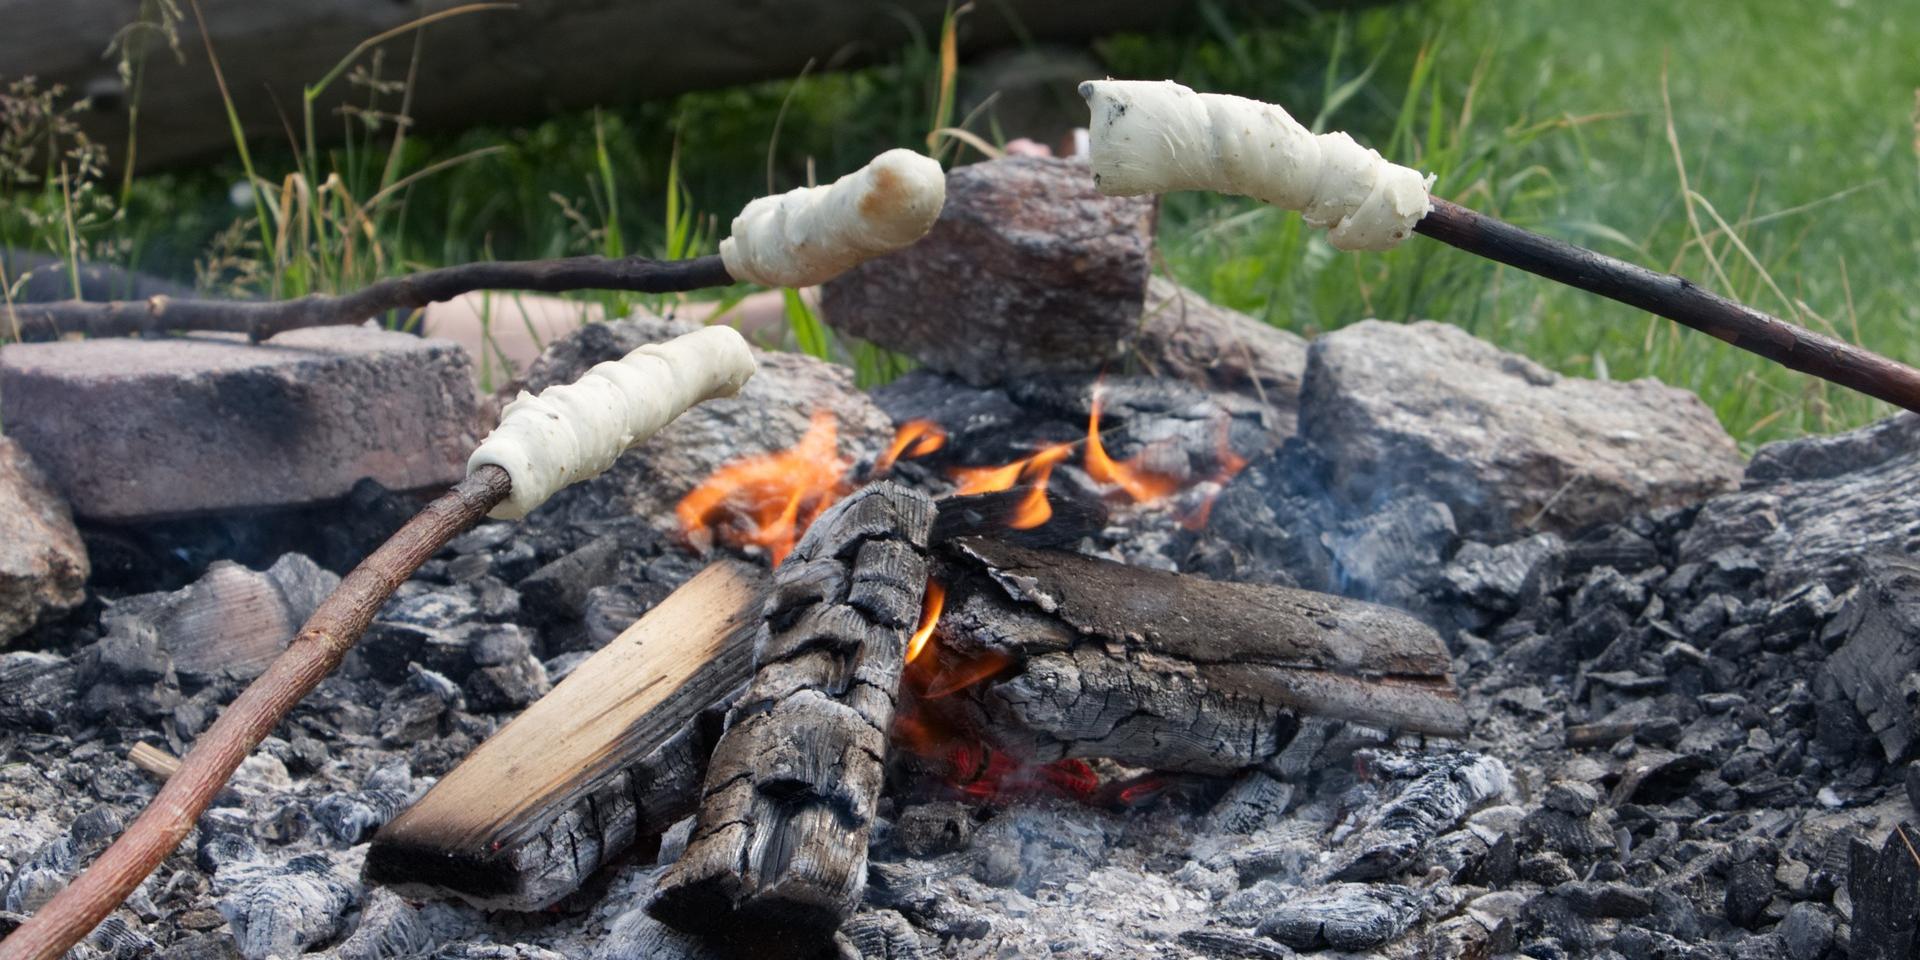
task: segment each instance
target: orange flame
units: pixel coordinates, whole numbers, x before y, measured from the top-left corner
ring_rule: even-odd
[[[813,415],[809,429],[797,444],[787,450],[745,458],[722,466],[680,501],[675,511],[686,539],[704,550],[717,541],[737,549],[755,545],[767,551],[776,567],[792,549],[797,538],[819,513],[847,492],[842,482],[849,466],[837,453],[837,424],[832,414],[822,410]]]
[[[944,430],[931,420],[915,419],[902,424],[897,430],[889,449],[876,461],[873,469],[874,475],[885,474],[902,457],[909,459],[925,456],[937,451],[945,445],[947,435]]]
[[[1031,456],[1000,467],[964,467],[954,469],[953,476],[959,482],[958,495],[971,495],[1007,490],[1022,480],[1033,487],[1016,509],[1008,525],[1014,529],[1031,529],[1047,522],[1053,514],[1047,495],[1047,487],[1054,466],[1069,456],[1071,449],[1069,444],[1054,444],[1043,449]]]
[[[1231,416],[1221,419],[1216,442],[1216,470],[1210,479],[1216,488],[1205,497],[1180,521],[1183,528],[1192,531],[1202,530],[1209,521],[1212,507],[1225,486],[1246,467],[1249,461],[1235,452],[1231,445]]]
[[[909,665],[919,658],[932,636],[944,606],[945,593],[944,586],[930,579],[927,584],[920,623],[911,637],[906,649],[904,660]]]
[[[924,699],[933,700],[949,696],[983,681],[999,673],[1013,662],[1011,657],[997,651],[987,651],[977,656],[960,662],[941,670],[928,681]]]
[[[1099,433],[1100,411],[1100,399],[1096,390],[1089,419],[1086,451],[1084,461],[1087,472],[1095,481],[1119,486],[1135,503],[1146,503],[1166,497],[1180,489],[1180,482],[1175,478],[1152,472],[1138,465],[1138,456],[1125,462],[1116,462],[1106,452]]]

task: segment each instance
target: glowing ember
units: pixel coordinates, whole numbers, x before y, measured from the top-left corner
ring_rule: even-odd
[[[783,451],[745,458],[722,466],[679,502],[675,510],[684,536],[698,548],[707,549],[716,541],[735,548],[758,546],[767,551],[776,566],[790,552],[798,536],[819,513],[848,492],[843,483],[849,465],[837,451],[837,424],[831,413],[823,411],[814,414],[808,431],[795,446]]]
[[[955,469],[952,474],[959,484],[956,495],[971,495],[1007,490],[1019,482],[1030,484],[1032,488],[1016,509],[1008,524],[1013,529],[1031,529],[1047,522],[1052,517],[1052,509],[1047,498],[1047,486],[1054,466],[1069,456],[1071,449],[1069,444],[1056,444],[1044,448],[1032,456],[1000,467],[964,467]]]
[[[905,652],[905,662],[910,665],[917,660],[925,649],[933,633],[944,606],[945,592],[944,587],[936,581],[929,580],[927,584],[920,623],[911,637]]]
[[[906,422],[899,427],[889,448],[875,463],[873,471],[877,476],[889,471],[900,458],[912,459],[928,455],[941,449],[945,444],[948,435],[931,420],[917,419]]]
[[[1145,503],[1164,498],[1180,489],[1180,482],[1174,478],[1152,472],[1138,465],[1138,457],[1122,462],[1115,461],[1106,453],[1099,433],[1100,411],[1100,399],[1096,388],[1089,420],[1087,442],[1084,464],[1088,474],[1097,481],[1118,486],[1136,503]]]

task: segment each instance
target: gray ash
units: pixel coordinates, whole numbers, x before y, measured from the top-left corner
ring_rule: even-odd
[[[1181,526],[1182,505],[1109,504],[1111,520],[1074,546],[1112,559],[1221,578],[1328,590],[1410,609],[1445,635],[1474,730],[1462,743],[1397,736],[1348,723],[1309,721],[1264,766],[1119,808],[1031,794],[967,803],[899,784],[880,809],[864,907],[838,937],[840,954],[865,958],[1078,956],[1283,957],[1331,949],[1389,956],[1860,957],[1911,955],[1916,893],[1912,785],[1920,654],[1912,627],[1920,426],[1902,416],[1847,438],[1800,441],[1761,452],[1740,491],[1579,529],[1494,528],[1445,502],[1402,490],[1363,505],[1327,495],[1327,451],[1270,433],[1243,398],[1113,378],[1103,412],[1116,458],[1161,445],[1202,475],[1218,466],[1210,424],[1219,417],[1253,463],[1225,486],[1204,529]],[[455,541],[395,597],[342,669],[279,725],[182,847],[75,956],[258,957],[316,951],[331,957],[710,957],[717,948],[660,926],[641,910],[661,871],[646,843],[552,912],[526,916],[404,900],[359,879],[367,835],[575,664],[702,567],[658,517],[632,512],[660,462],[523,525],[488,523]],[[43,902],[153,792],[152,780],[123,759],[135,741],[183,751],[242,686],[228,676],[181,672],[158,635],[108,627],[95,604],[0,658],[0,931]],[[1084,436],[1092,378],[997,390],[915,373],[876,397],[892,415],[945,418],[967,463],[1009,462],[1038,442]],[[940,496],[951,488],[938,460],[905,465],[893,477]],[[170,568],[151,582],[120,581],[109,597],[183,587],[200,574]],[[1059,495],[1096,497],[1099,485],[1062,467]],[[236,535],[209,527],[208,555]],[[1151,771],[1099,768],[1113,781]]]

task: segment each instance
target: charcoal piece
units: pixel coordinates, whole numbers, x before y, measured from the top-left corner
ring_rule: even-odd
[[[1469,752],[1434,755],[1413,754],[1373,757],[1373,763],[1387,773],[1414,774],[1393,798],[1380,807],[1377,815],[1346,842],[1350,850],[1327,875],[1332,880],[1379,879],[1393,874],[1412,862],[1429,841],[1458,825],[1474,807],[1507,791],[1509,776],[1506,766],[1496,758]]]
[[[859,903],[867,872],[867,853],[906,646],[927,580],[926,545],[936,511],[927,496],[884,482],[867,486],[835,504],[814,521],[777,572],[756,649],[754,678],[734,709],[709,765],[693,835],[686,851],[670,868],[648,908],[656,918],[689,932],[750,937],[777,933],[786,942],[826,940]]]
[[[841,928],[841,936],[859,960],[920,960],[925,954],[918,935],[903,915],[893,910],[875,910],[854,915]]]
[[[1221,960],[1293,960],[1297,955],[1293,950],[1272,941],[1231,930],[1202,928],[1182,931],[1178,938],[1180,943],[1201,956]]]
[[[1477,606],[1497,612],[1514,612],[1520,608],[1528,578],[1539,568],[1560,566],[1568,550],[1561,538],[1551,533],[1542,533],[1497,546],[1490,546],[1476,542],[1463,543],[1440,573],[1441,581],[1464,600]]]
[[[1591,919],[1644,917],[1654,913],[1653,902],[1644,891],[1632,885],[1615,882],[1577,881],[1561,884],[1552,891],[1553,895],[1563,900],[1575,913]]]
[[[640,906],[620,914],[610,925],[606,935],[595,945],[590,960],[721,960],[724,954],[698,938],[667,926],[651,916]]]
[[[331,955],[339,960],[384,960],[424,956],[436,946],[437,938],[420,911],[399,896],[383,888],[370,890],[361,908],[358,921],[352,932],[331,950]]]
[[[69,883],[76,871],[79,853],[73,837],[69,834],[60,836],[44,844],[18,866],[4,888],[0,888],[0,909],[16,912],[29,913],[36,911]]]
[[[1790,907],[1776,930],[1784,942],[1789,960],[1820,960],[1833,945],[1835,933],[1835,920],[1824,908],[1812,902],[1799,902]]]
[[[1742,489],[1707,502],[1677,543],[1682,560],[1700,562],[1732,545],[1752,548],[1765,560],[1767,586],[1777,595],[1806,582],[1821,581],[1838,595],[1859,581],[1861,557],[1880,552],[1915,552],[1915,523],[1920,520],[1920,501],[1911,495],[1920,472],[1920,417],[1902,412],[1842,435],[1808,437],[1767,445],[1755,453]]]
[[[1339,950],[1368,950],[1396,940],[1420,917],[1423,907],[1423,895],[1410,887],[1392,884],[1339,883],[1305,893],[1278,907],[1262,921],[1255,932],[1301,950],[1329,948]]]
[[[329,858],[310,853],[283,863],[257,861],[224,863],[214,875],[212,886],[220,913],[227,919],[240,953],[248,960],[297,955],[338,935],[349,910],[360,903],[361,889],[359,884],[338,874]]]
[[[475,712],[496,712],[518,710],[544,696],[552,687],[543,665],[529,654],[522,655],[503,663],[482,667],[470,674],[463,685],[467,703]]]
[[[656,834],[691,811],[716,731],[708,708],[728,700],[748,676],[753,633],[758,629],[766,579],[757,567],[722,560],[689,581],[488,740],[411,807],[377,832],[367,855],[366,878],[409,896],[454,895],[482,907],[537,910],[563,897],[638,837]]]
[[[533,622],[543,625],[583,619],[586,613],[588,596],[593,589],[612,583],[618,570],[622,541],[617,535],[609,534],[594,539],[577,549],[535,570],[516,584],[526,610]]]
[[[1849,838],[1847,843],[1849,867],[1847,884],[1853,907],[1850,955],[1854,960],[1908,960],[1920,951],[1920,859],[1913,854],[1920,845],[1920,837],[1911,825],[1898,824],[1878,849],[1858,838]]]
[[[889,837],[893,846],[910,855],[920,857],[934,856],[966,848],[972,840],[976,827],[972,808],[965,804],[949,801],[917,804],[907,808],[895,818]]]
[[[48,731],[56,729],[71,708],[75,692],[75,669],[69,658],[33,650],[0,654],[0,728]]]
[[[981,729],[997,746],[1024,758],[1107,757],[1135,766],[1207,774],[1234,773],[1273,759],[1285,746],[1302,716],[1315,714],[1416,731],[1458,735],[1467,724],[1450,676],[1451,662],[1433,630],[1402,613],[1360,601],[1286,588],[1215,581],[1122,565],[1077,554],[1030,549],[987,538],[962,538],[943,545],[937,578],[949,588],[940,634],[944,656],[998,656],[1012,661],[1007,673],[965,691],[987,718]]]
[[[300,553],[282,555],[268,570],[258,571],[227,561],[215,562],[197,582],[171,593],[138,595],[115,602],[101,618],[110,635],[141,624],[153,629],[180,676],[196,682],[224,679],[248,680],[259,674],[284,649],[302,623],[341,580]]]
[[[1419,497],[1402,497],[1367,515],[1343,523],[1322,537],[1335,563],[1335,593],[1402,606],[1410,604],[1417,595],[1425,573],[1438,567],[1452,549],[1457,536],[1453,513],[1444,503]]]
[[[941,879],[969,872],[974,858],[965,854],[950,854],[941,857],[894,862],[873,862],[869,864],[865,900],[869,906],[899,911],[916,927],[936,937],[974,940],[987,936],[993,928],[993,920],[937,890],[934,883]]]
[[[1208,819],[1215,830],[1233,834],[1249,834],[1274,821],[1284,813],[1293,798],[1294,786],[1278,779],[1263,771],[1253,770],[1242,775],[1209,812]]]
[[[1854,704],[1889,761],[1898,762],[1913,754],[1920,733],[1920,663],[1920,563],[1908,558],[1885,555],[1869,559],[1867,576],[1844,616],[1850,627],[1845,643],[1827,659],[1827,668],[1838,687]]]
[[[1605,525],[1567,543],[1565,572],[1568,577],[1579,578],[1600,567],[1610,567],[1622,573],[1633,574],[1658,565],[1660,557],[1658,548],[1646,538],[1621,525]]]
[[[1679,754],[1653,750],[1640,750],[1625,766],[1610,798],[1615,806],[1630,802],[1647,804],[1668,802],[1682,796],[1696,777],[1714,765],[1708,757],[1696,754]]]
[[[1723,901],[1727,919],[1734,924],[1745,927],[1753,927],[1760,919],[1773,894],[1773,870],[1770,864],[1755,859],[1731,865],[1727,872]]]

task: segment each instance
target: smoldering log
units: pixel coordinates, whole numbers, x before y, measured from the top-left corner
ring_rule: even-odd
[[[408,896],[454,895],[484,908],[534,910],[560,899],[638,838],[659,833],[695,808],[705,763],[719,732],[722,708],[751,676],[752,643],[760,624],[769,579],[757,566],[721,560],[688,581],[476,750],[423,797],[375,835],[366,859],[366,878]]]
[[[1433,630],[1407,614],[1381,606],[1311,591],[1213,580],[1139,568],[1067,552],[1034,549],[989,538],[969,536],[942,546],[934,577],[948,589],[948,606],[937,633],[939,650],[924,691],[929,706],[972,712],[968,724],[999,748],[1034,761],[1097,756],[1165,771],[1225,774],[1269,762],[1287,744],[1303,715],[1332,717],[1387,728],[1457,737],[1468,729],[1443,643]],[[952,705],[937,702],[952,692],[943,675],[976,672],[1002,664]]]
[[[928,497],[890,483],[878,483],[852,494],[818,517],[778,571],[755,652],[756,674],[712,756],[692,837],[648,908],[658,919],[690,932],[790,937],[830,934],[857,906],[866,882],[867,850],[908,637],[919,619],[928,570],[927,544],[936,511]]]

